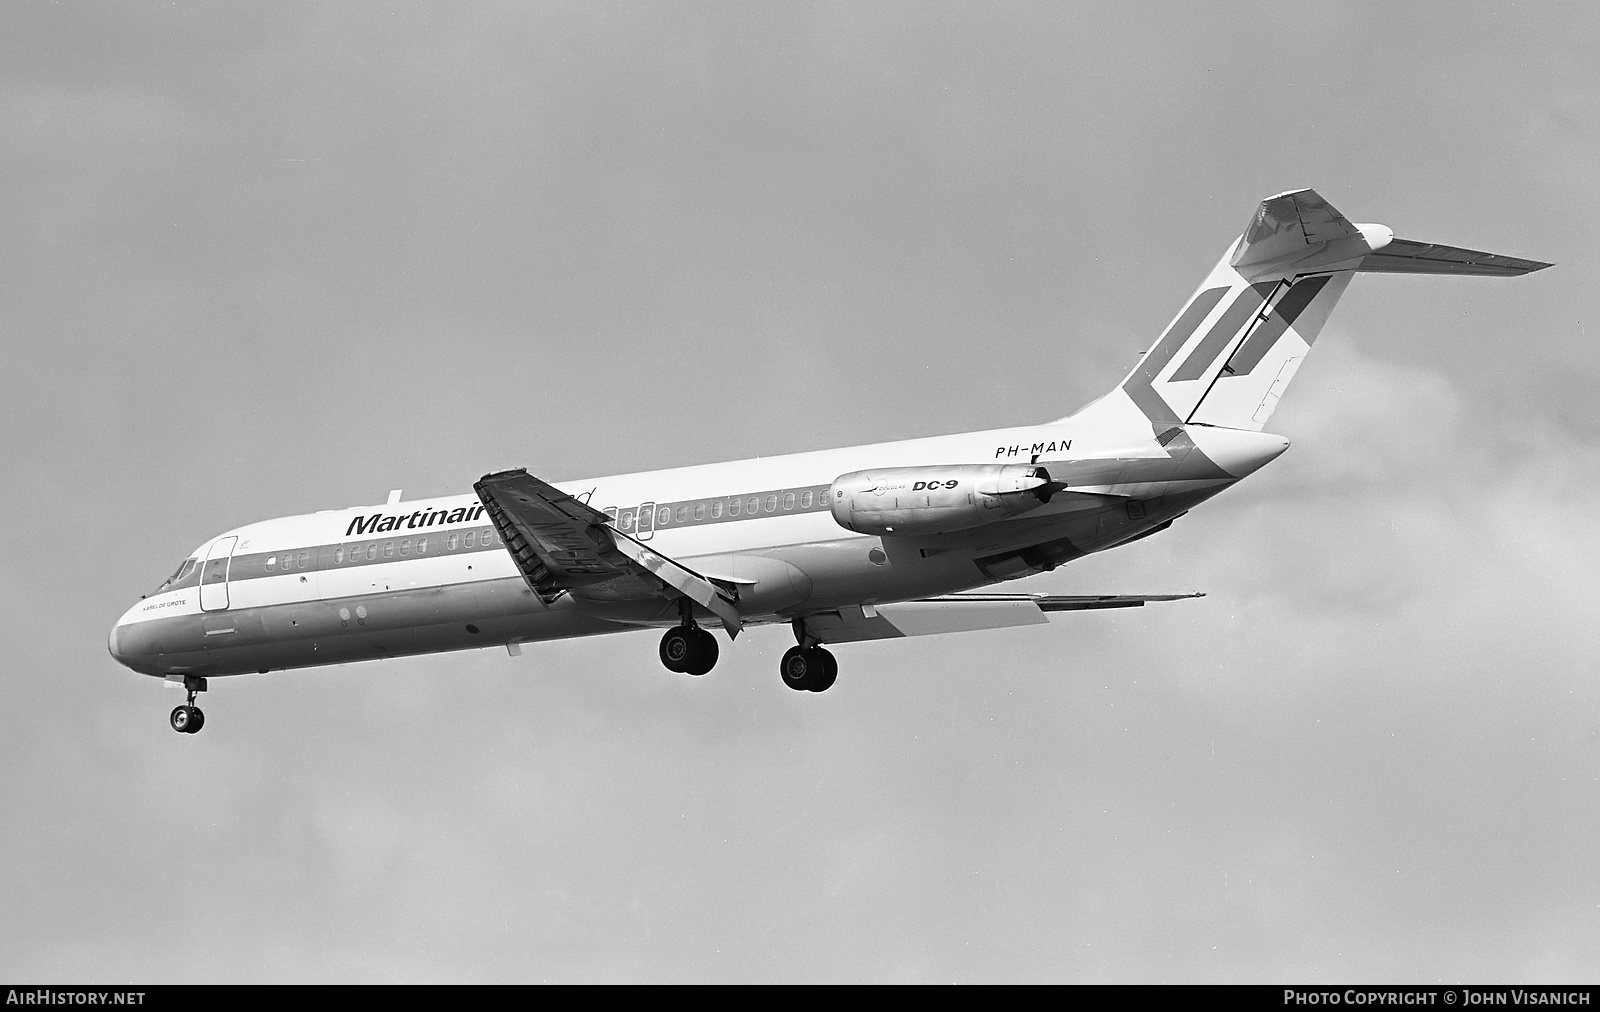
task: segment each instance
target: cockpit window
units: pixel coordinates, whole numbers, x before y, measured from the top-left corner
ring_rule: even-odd
[[[192,557],[183,561],[175,572],[154,591],[158,594],[198,585],[199,579],[199,566],[197,558]]]

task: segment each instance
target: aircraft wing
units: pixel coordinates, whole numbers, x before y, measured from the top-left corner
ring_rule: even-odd
[[[645,589],[670,598],[687,597],[719,616],[731,638],[743,627],[737,608],[724,590],[697,573],[613,528],[603,513],[521,469],[485,475],[473,486],[523,578],[546,605],[554,602],[562,593],[628,576],[641,582]]]
[[[1012,600],[1020,598],[1031,599],[1040,610],[1047,613],[1054,612],[1136,607],[1141,607],[1148,602],[1162,602],[1203,597],[1204,591],[1178,594],[1146,595],[1083,595],[1079,596],[1057,595],[954,595],[943,598],[930,599],[935,601],[964,600]]]
[[[957,594],[919,600],[846,608],[809,615],[803,619],[806,632],[827,644],[1048,623],[1048,614],[1055,612],[1140,607],[1147,603],[1202,597],[1201,593],[1145,595],[1095,595],[1075,596],[1011,594]]]

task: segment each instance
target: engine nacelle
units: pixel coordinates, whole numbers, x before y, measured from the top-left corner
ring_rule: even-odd
[[[1060,486],[1051,482],[1047,469],[1033,464],[928,466],[872,469],[844,474],[833,481],[831,507],[836,523],[858,533],[876,535],[928,535],[961,531],[1027,512],[1043,505]]]

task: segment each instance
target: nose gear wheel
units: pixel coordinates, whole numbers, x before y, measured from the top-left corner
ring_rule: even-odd
[[[204,725],[205,718],[202,710],[194,704],[196,693],[206,691],[206,678],[185,675],[183,684],[187,690],[187,703],[173,709],[169,717],[170,726],[178,733],[194,734],[199,732]]]

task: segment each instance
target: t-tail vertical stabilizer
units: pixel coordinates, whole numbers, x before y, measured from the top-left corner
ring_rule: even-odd
[[[1070,417],[1075,421],[1111,425],[1147,426],[1157,438],[1179,426],[1191,424],[1261,431],[1355,272],[1370,272],[1516,276],[1551,266],[1540,262],[1395,238],[1385,225],[1353,224],[1312,189],[1302,189],[1269,197],[1261,203],[1244,235],[1234,242],[1157,342],[1114,391]]]

